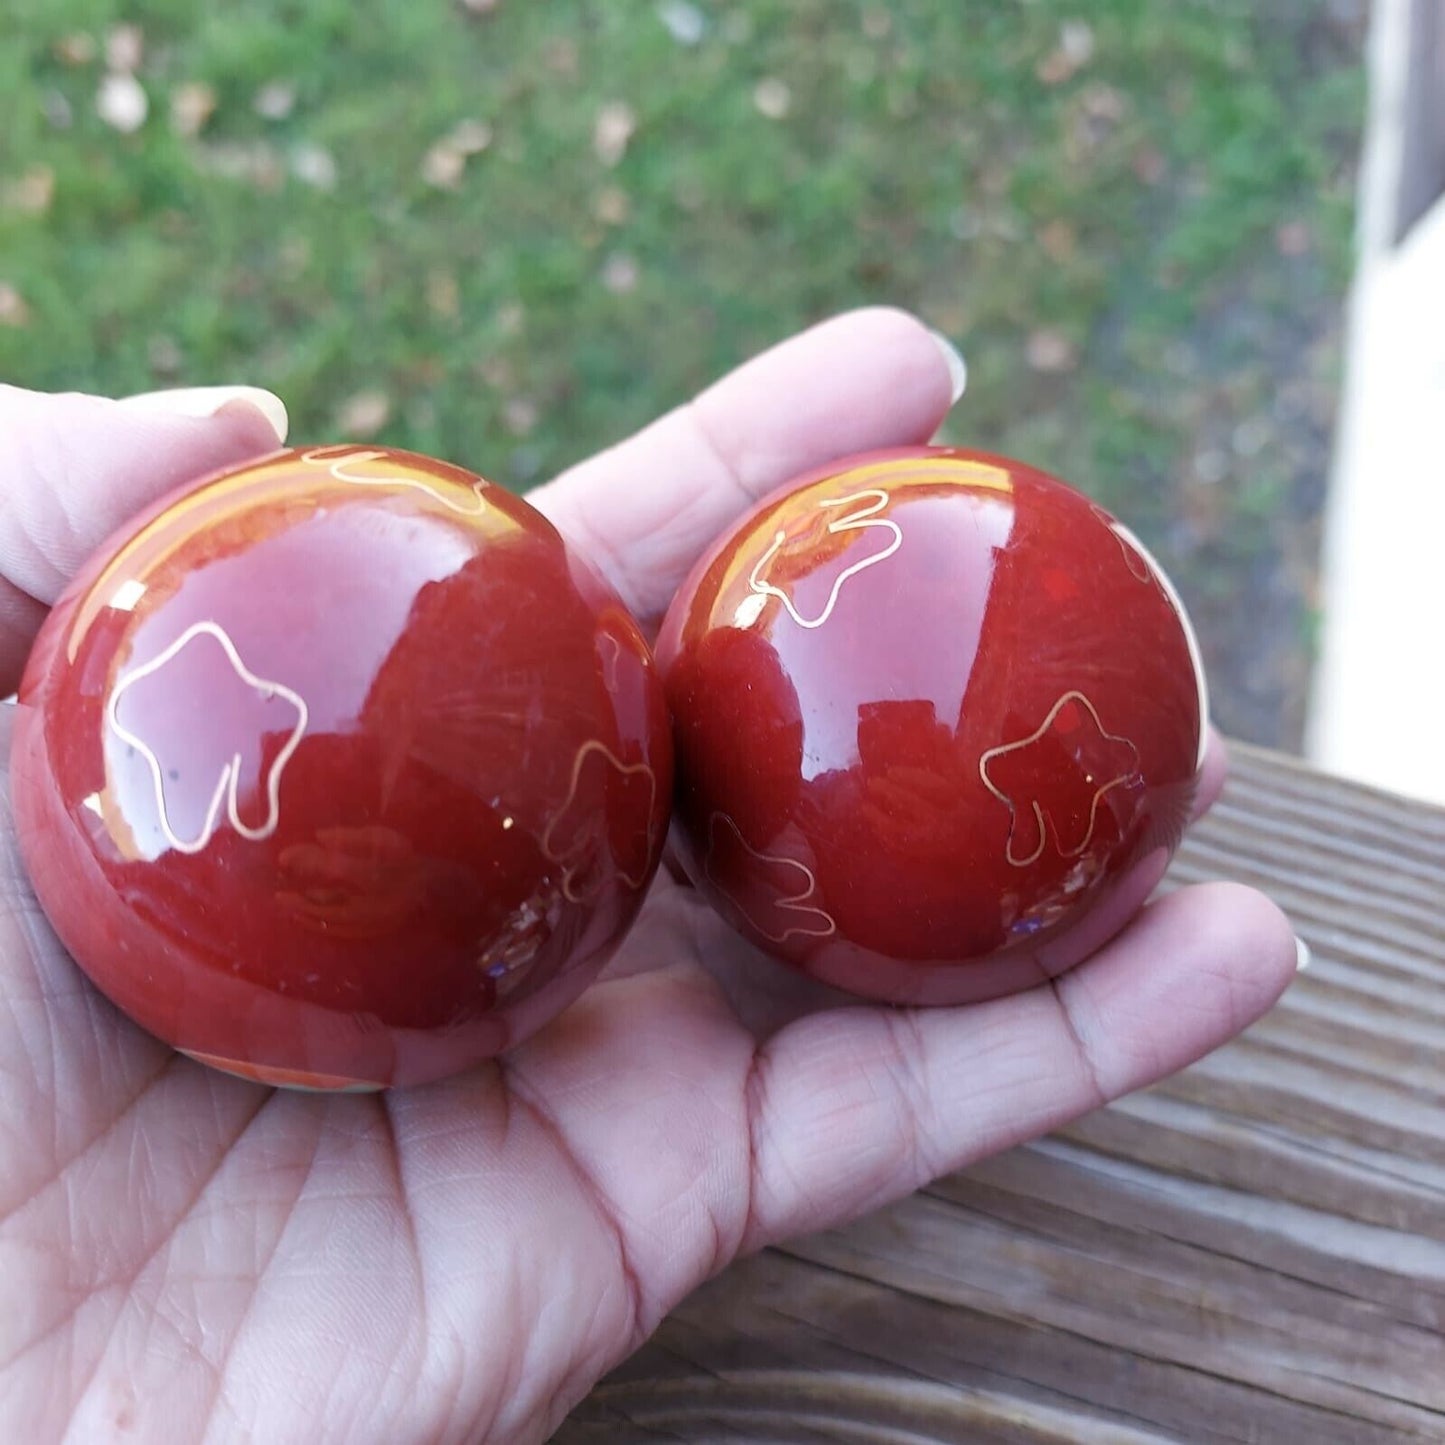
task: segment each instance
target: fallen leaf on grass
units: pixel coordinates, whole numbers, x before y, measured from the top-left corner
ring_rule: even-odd
[[[604,264],[601,277],[604,287],[613,294],[624,294],[632,292],[637,287],[640,271],[636,259],[627,253],[618,252],[610,256]]]
[[[217,107],[217,94],[211,86],[203,82],[187,82],[177,87],[171,96],[170,113],[172,130],[178,135],[188,138],[198,135],[204,128]]]
[[[1027,362],[1033,370],[1046,374],[1055,374],[1071,371],[1076,367],[1078,358],[1075,347],[1063,333],[1052,329],[1043,328],[1033,331],[1028,338],[1026,348]]]
[[[296,86],[290,81],[272,81],[263,86],[256,92],[252,102],[254,111],[263,118],[274,121],[283,120],[291,114],[296,101]]]
[[[61,63],[73,67],[79,67],[92,63],[97,55],[97,46],[94,37],[84,32],[75,32],[62,37],[55,43],[54,53]]]
[[[0,195],[0,207],[21,214],[35,216],[44,215],[51,207],[55,190],[55,172],[48,166],[40,165],[32,168],[17,180],[8,185]]]
[[[1069,80],[1090,61],[1094,50],[1094,37],[1092,29],[1085,20],[1069,20],[1062,25],[1056,48],[1036,66],[1036,74],[1044,84],[1054,86]]]
[[[707,19],[698,7],[687,0],[661,0],[657,7],[659,17],[673,39],[681,45],[693,46],[699,43],[705,35],[707,27]]]
[[[0,326],[15,328],[22,328],[28,325],[30,318],[30,311],[28,305],[15,287],[7,282],[0,281]]]
[[[128,73],[111,73],[102,80],[96,96],[95,106],[97,115],[106,126],[125,134],[135,133],[144,125],[149,113],[149,101],[145,90],[135,76]]]
[[[106,65],[114,72],[133,72],[139,69],[142,63],[144,51],[144,39],[142,29],[134,23],[122,23],[111,27],[106,38]]]
[[[432,145],[424,156],[421,169],[423,180],[437,188],[452,189],[459,185],[469,158],[487,149],[492,141],[492,128],[484,122],[468,118],[460,122],[446,135]]]
[[[392,401],[384,391],[372,389],[356,393],[341,403],[336,412],[335,424],[338,434],[345,437],[365,440],[374,436],[385,427],[392,413]]]
[[[1076,251],[1077,237],[1073,227],[1061,219],[1055,219],[1041,227],[1038,234],[1040,244],[1047,255],[1056,262],[1065,262],[1072,258]]]
[[[753,97],[755,107],[765,118],[779,120],[787,115],[791,107],[791,91],[786,82],[776,77],[768,77],[759,81],[754,90]]]
[[[621,161],[636,130],[637,118],[632,108],[625,102],[613,101],[603,105],[596,116],[593,133],[593,145],[596,155],[607,167],[614,167]]]
[[[293,148],[291,155],[291,172],[299,181],[316,189],[327,191],[334,190],[338,180],[338,170],[336,162],[331,152],[321,145],[310,142],[302,142]]]
[[[503,410],[505,424],[512,434],[519,437],[525,437],[535,429],[539,419],[539,412],[537,406],[527,398],[508,398]]]

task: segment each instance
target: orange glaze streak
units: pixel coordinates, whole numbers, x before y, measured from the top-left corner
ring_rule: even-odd
[[[955,458],[939,457],[935,458],[902,459],[866,464],[828,479],[830,486],[837,487],[876,479],[896,482],[934,479],[982,489],[1011,493],[1014,486],[1007,469],[987,463]]]
[[[381,452],[341,446],[312,449],[303,458],[290,454],[218,478],[173,502],[118,550],[77,605],[67,637],[67,658],[73,665],[88,630],[110,602],[119,584],[130,580],[147,581],[172,555],[189,544],[199,530],[215,526],[259,505],[289,501],[300,507],[320,504],[323,491],[354,499],[357,481],[331,475],[330,465],[343,461],[362,470],[376,468],[378,485],[390,481],[409,490],[431,491],[437,501],[443,491],[475,502],[478,492],[451,476],[424,471]],[[494,530],[511,524],[486,512],[473,514],[469,508],[464,510],[469,525]]]
[[[181,1050],[186,1056],[206,1066],[267,1086],[298,1088],[319,1091],[366,1091],[380,1089],[381,1084],[348,1077],[288,1069],[282,1067],[258,1065],[192,1050]]]

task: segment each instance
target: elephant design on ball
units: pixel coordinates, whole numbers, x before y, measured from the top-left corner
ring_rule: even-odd
[[[1078,858],[1086,852],[1095,835],[1099,813],[1105,798],[1139,780],[1140,759],[1137,748],[1129,739],[1107,733],[1093,704],[1083,693],[1072,689],[1060,696],[1038,728],[1021,740],[986,751],[980,761],[980,774],[985,787],[1008,808],[1012,817],[1005,856],[1012,867],[1028,867],[1042,856],[1051,838],[1061,858]]]
[[[275,834],[281,819],[280,792],[282,777],[308,728],[309,710],[304,698],[291,687],[258,675],[244,663],[233,639],[218,623],[203,620],[189,627],[157,656],[127,672],[113,687],[105,713],[112,732],[142,758],[149,773],[160,829],[170,849],[189,855],[203,852],[224,822],[246,840],[261,841]],[[202,725],[183,734],[174,722],[177,697],[206,701],[211,716],[225,719],[227,725],[218,731]],[[248,757],[259,772],[265,811],[258,821],[243,818],[241,792],[248,773]],[[187,828],[177,815],[189,811],[184,803],[196,797],[195,772],[204,777],[202,817]],[[270,761],[262,766],[267,739],[284,739]],[[187,765],[184,775],[176,763],[183,748]]]

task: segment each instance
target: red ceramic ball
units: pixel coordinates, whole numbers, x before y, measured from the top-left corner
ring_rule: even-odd
[[[960,449],[916,448],[859,456],[799,478],[761,503],[701,559],[673,601],[655,648],[674,720],[677,775],[675,826],[680,864],[715,908],[754,944],[819,979],[862,996],[895,1002],[956,1003],[1020,991],[1075,964],[1124,924],[1154,887],[1181,838],[1200,779],[1208,726],[1205,682],[1196,642],[1176,592],[1135,536],[1109,513],[1060,480],[1009,458]]]
[[[661,684],[647,644],[617,596],[528,502],[466,471],[406,452],[342,446],[284,452],[167,497],[101,549],[48,617],[24,676],[13,738],[13,802],[24,859],[41,905],[82,970],[127,1014],[165,1041],[207,1063],[263,1082],[325,1089],[420,1083],[467,1067],[512,1045],[563,1009],[601,969],[632,922],[659,861],[670,809],[672,748]]]

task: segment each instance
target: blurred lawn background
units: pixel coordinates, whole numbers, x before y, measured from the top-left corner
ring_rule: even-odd
[[[1220,725],[1240,738],[1294,748],[1304,719],[1322,499],[1333,423],[1364,97],[1364,0],[592,0],[228,0],[0,0],[0,379],[31,387],[112,393],[230,381],[270,386],[289,402],[297,441],[380,440],[457,460],[521,490],[644,423],[742,359],[829,312],[877,301],[912,307],[959,343],[970,362],[970,389],[945,435],[1052,468],[1124,515],[1173,573],[1200,626]]]

